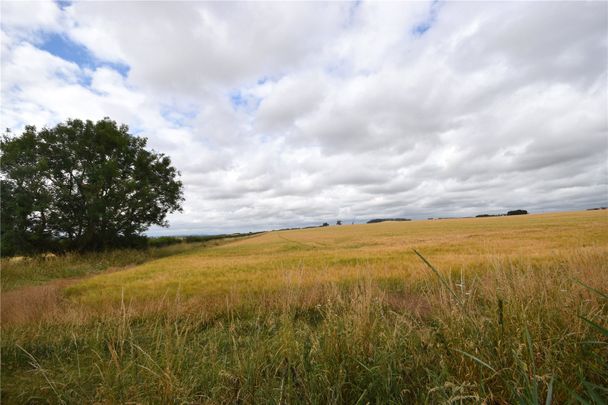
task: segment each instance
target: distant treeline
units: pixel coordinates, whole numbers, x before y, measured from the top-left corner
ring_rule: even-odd
[[[200,235],[178,236],[172,236],[150,237],[147,238],[147,247],[160,247],[183,243],[187,243],[204,242],[214,240],[249,236],[262,233],[263,232],[250,232],[248,233],[236,233],[232,234],[210,235]]]
[[[378,219],[374,219],[367,221],[368,224],[385,222],[388,221],[411,221],[411,219],[401,218],[380,218]]]
[[[509,216],[516,215],[524,215],[528,214],[527,210],[523,210],[519,209],[521,210],[515,210],[509,211],[505,214],[484,214],[476,215],[476,218],[491,217]]]
[[[591,208],[587,209],[587,211],[600,210],[606,210],[608,207],[597,207],[595,208]]]

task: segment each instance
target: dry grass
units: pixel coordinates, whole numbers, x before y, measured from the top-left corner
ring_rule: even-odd
[[[45,398],[48,402],[159,403],[482,403],[565,403],[569,401],[595,403],[608,396],[608,335],[608,301],[604,296],[608,282],[608,218],[603,211],[528,216],[347,226],[272,233],[220,246],[204,248],[152,261],[123,271],[97,275],[60,289],[50,287],[12,292],[12,308],[2,306],[2,403],[26,402],[30,398]],[[412,252],[414,246],[440,271],[436,275]]]
[[[124,297],[128,300],[156,300],[162,296],[174,297],[177,293],[183,299],[240,293],[281,290],[295,284],[299,287],[315,286],[320,284],[353,282],[365,276],[386,284],[396,284],[426,276],[427,270],[411,249],[416,248],[431,259],[437,267],[448,273],[469,273],[502,259],[524,259],[540,263],[559,262],[558,257],[578,249],[608,249],[608,215],[604,212],[587,212],[457,220],[400,222],[275,232],[210,249],[203,249],[150,262],[124,272],[95,277],[68,289],[68,293],[71,300],[98,306],[102,302],[118,302]]]
[[[16,291],[10,291],[2,293],[1,318],[3,324],[16,324],[55,318],[59,313],[63,314],[60,303],[62,299],[61,290],[71,282],[64,280],[58,280],[41,286],[32,286],[23,288]]]

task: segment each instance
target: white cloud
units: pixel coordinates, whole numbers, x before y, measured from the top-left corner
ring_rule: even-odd
[[[170,155],[183,176],[186,192],[185,212],[171,217],[172,232],[210,232],[258,229],[385,216],[443,216],[497,212],[512,208],[542,210],[585,208],[608,201],[608,75],[607,71],[608,3],[435,3],[330,3],[76,2],[62,9],[54,3],[2,2],[2,124],[17,130],[25,124],[52,125],[69,117],[97,119],[107,115],[149,138],[150,147]],[[66,61],[45,47],[45,39],[52,32],[84,51]]]
[[[34,33],[41,30],[54,32],[61,29],[61,11],[57,3],[50,1],[3,1],[0,6],[2,16],[1,21],[3,31],[10,31],[12,35],[25,35]]]

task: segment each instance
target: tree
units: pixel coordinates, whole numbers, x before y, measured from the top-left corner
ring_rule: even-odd
[[[342,225],[342,221],[341,220],[337,220],[336,225]]]
[[[0,145],[1,156],[0,171],[2,177],[1,200],[1,234],[3,254],[24,253],[53,250],[98,250],[112,247],[131,246],[142,240],[141,233],[154,224],[166,227],[166,214],[181,210],[182,197],[182,183],[178,179],[179,174],[167,156],[145,149],[147,140],[130,134],[127,125],[118,126],[115,121],[106,118],[97,122],[76,120],[68,120],[50,129],[45,128],[39,131],[28,125],[20,136],[13,137],[6,133]]]
[[[515,210],[509,211],[507,212],[507,216],[518,215],[524,215],[528,214],[527,210],[517,209],[519,210]]]

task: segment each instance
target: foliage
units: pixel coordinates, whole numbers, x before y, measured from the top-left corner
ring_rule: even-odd
[[[527,210],[517,209],[519,210],[515,210],[509,211],[507,213],[508,216],[517,215],[526,215],[528,214]]]
[[[159,247],[185,243],[207,242],[209,241],[251,236],[263,233],[261,232],[250,232],[248,233],[222,234],[216,235],[197,235],[175,236],[171,236],[149,237],[146,244],[150,247]]]
[[[44,251],[73,250],[99,250],[113,247],[142,245],[146,240],[139,235],[151,225],[166,225],[165,218],[168,213],[181,210],[182,184],[177,178],[179,174],[165,155],[146,150],[146,139],[130,135],[127,127],[107,118],[96,122],[76,120],[69,120],[49,129],[36,130],[34,126],[27,126],[20,136],[12,137],[5,135],[1,142],[2,204],[2,255],[20,254]]]
[[[390,221],[394,221],[398,222],[403,221],[411,221],[411,219],[401,218],[376,218],[378,219],[373,219],[366,222],[369,224],[378,223]]]

